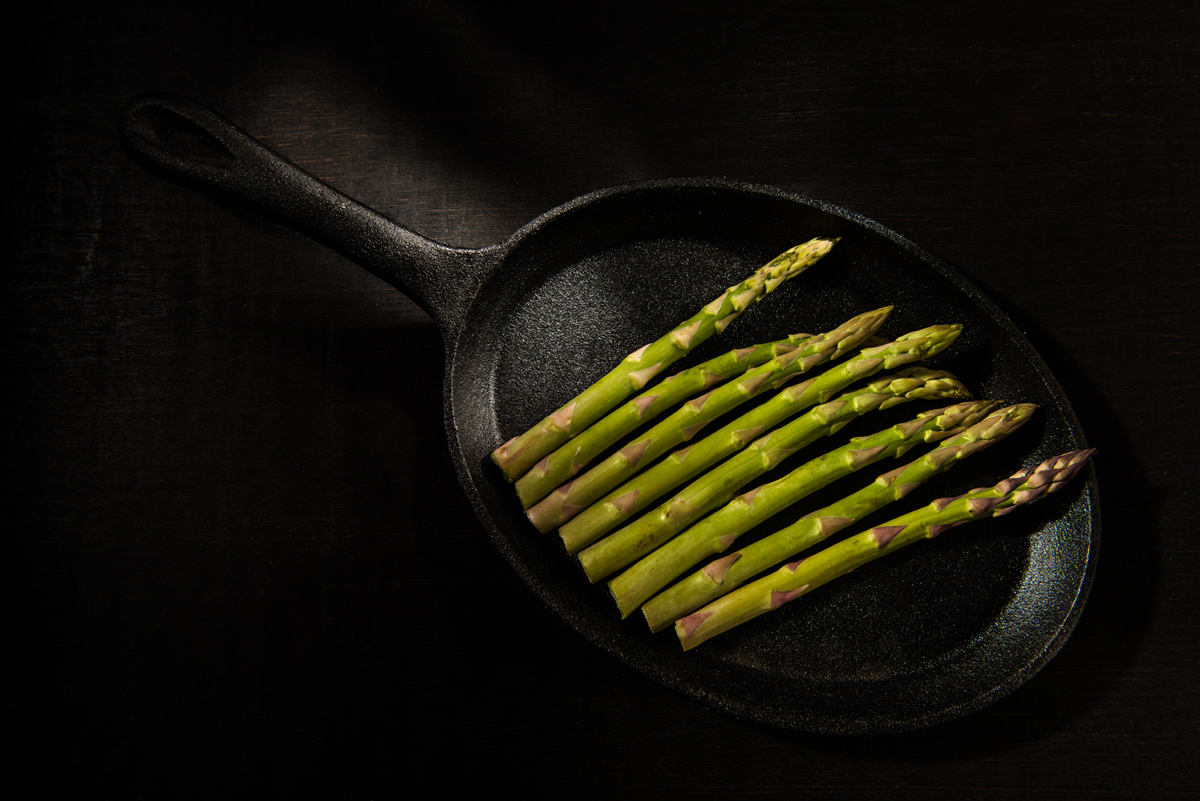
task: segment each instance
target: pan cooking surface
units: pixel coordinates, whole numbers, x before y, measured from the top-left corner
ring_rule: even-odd
[[[938,498],[994,482],[1019,468],[1086,444],[1065,398],[1036,353],[997,309],[953,271],[890,233],[848,213],[768,191],[673,185],[602,196],[541,224],[516,246],[477,299],[460,338],[448,389],[464,481],[474,491],[477,510],[506,557],[543,599],[585,636],[665,685],[742,717],[794,730],[853,732],[910,729],[954,717],[1002,696],[1038,669],[1068,637],[1086,594],[1098,542],[1095,483],[1084,482],[1012,515],[974,524],[871,564],[782,610],[759,618],[684,654],[670,630],[652,635],[639,616],[621,621],[603,585],[591,586],[554,536],[539,534],[523,516],[511,486],[488,463],[489,451],[577,394],[627,353],[651,340],[782,250],[814,236],[842,236],[833,254],[756,305],[678,368],[732,348],[800,332],[822,332],[863,311],[892,303],[897,307],[880,334],[891,337],[930,324],[960,322],[967,327],[957,342],[929,364],[952,371],[981,398],[1040,403],[1039,417],[1015,435],[855,527],[857,531]],[[867,434],[939,403],[914,402],[865,418],[785,464],[785,471],[856,434]],[[856,490],[885,467],[844,480],[799,504],[795,517]],[[767,534],[794,519],[781,517],[761,526]]]

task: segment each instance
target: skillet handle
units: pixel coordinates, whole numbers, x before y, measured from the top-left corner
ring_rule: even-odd
[[[207,106],[179,95],[152,93],[136,97],[125,109],[120,128],[121,141],[133,159],[151,172],[183,186],[236,203],[279,222],[339,252],[412,298],[437,321],[444,334],[453,327],[475,288],[463,271],[477,251],[453,248],[429,240],[348,197],[267,148]]]

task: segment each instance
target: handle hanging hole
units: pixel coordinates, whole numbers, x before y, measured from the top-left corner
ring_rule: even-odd
[[[224,155],[224,150],[212,137],[205,135],[197,129],[186,127],[171,126],[165,130],[161,131],[159,135],[170,148],[182,155],[194,158],[207,158]]]

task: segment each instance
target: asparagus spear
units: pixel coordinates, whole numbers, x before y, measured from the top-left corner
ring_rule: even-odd
[[[689,402],[615,454],[604,460],[570,482],[561,486],[527,511],[527,516],[541,532],[547,532],[560,525],[640,469],[693,436],[710,421],[787,379],[856,348],[879,328],[893,308],[889,306],[859,315],[831,331],[811,338],[801,347],[746,373],[740,380],[725,385]]]
[[[788,279],[801,273],[829,252],[837,241],[817,238],[790,249],[759,269],[741,284],[731,287],[665,336],[636,350],[597,382],[529,430],[502,445],[492,453],[492,458],[510,481],[515,480],[545,456],[582,431],[634,392],[643,388],[655,375],[716,333],[720,333],[745,309]]]
[[[764,613],[771,611],[864,564],[922,539],[933,537],[952,527],[988,516],[998,516],[1062,488],[1067,481],[1080,471],[1095,449],[1071,451],[1034,467],[1021,470],[992,487],[976,489],[955,498],[938,499],[925,507],[853,536],[804,559],[786,565],[758,580],[734,591],[676,622],[675,631],[684,649],[688,650],[712,637]]]
[[[813,428],[806,416],[756,441],[753,446],[700,478],[649,513],[580,553],[580,562],[593,582],[646,556],[704,514],[730,501],[749,481],[775,466],[784,458],[823,435],[828,429]],[[1000,404],[993,401],[975,401],[926,412],[913,420],[887,428],[868,437],[855,437],[843,446],[807,462],[801,477],[809,493],[887,457],[895,456],[920,442],[928,442],[953,435],[983,418]],[[618,600],[637,599],[622,614],[628,614],[650,596],[640,586],[645,576],[636,575],[613,590]],[[840,404],[836,402],[819,407],[835,425],[846,412],[851,420],[859,414],[850,403]],[[866,408],[875,408],[882,402],[866,395]]]
[[[792,352],[812,338],[809,334],[797,334],[776,342],[734,350],[664,379],[661,383],[626,402],[539,462],[515,483],[515,488],[523,506],[527,508],[577,473],[599,454],[619,441],[622,437],[676,405],[750,369]]]
[[[737,588],[747,580],[814,545],[887,504],[900,499],[932,477],[947,471],[960,461],[1019,430],[1037,408],[1035,404],[1020,404],[999,410],[909,464],[882,474],[874,482],[837,502],[809,514],[797,522],[717,560],[656,595],[641,607],[652,632],[661,630],[688,613]],[[798,471],[738,497],[644,559],[617,580],[622,580],[635,569],[645,572],[652,567],[643,563],[651,562],[658,587],[707,556],[725,551],[738,536],[795,501]],[[617,600],[623,610],[633,602]]]
[[[736,452],[761,433],[815,405],[827,402],[838,392],[858,380],[887,369],[930,357],[948,346],[960,333],[961,325],[942,325],[911,332],[892,342],[863,349],[858,355],[810,380],[785,389],[766,402],[693,445],[675,452],[637,477],[610,491],[596,502],[592,493],[579,500],[593,505],[560,527],[559,534],[570,553],[577,553],[644,509],[674,487],[697,475],[716,462]],[[568,491],[573,503],[577,500],[573,483]],[[670,418],[659,425],[667,426]]]

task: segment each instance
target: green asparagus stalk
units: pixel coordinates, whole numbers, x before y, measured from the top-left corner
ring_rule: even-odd
[[[1021,470],[992,487],[976,489],[955,498],[938,499],[925,507],[853,536],[804,559],[786,565],[762,578],[736,590],[676,622],[675,631],[684,649],[688,650],[716,635],[781,606],[854,569],[922,539],[934,537],[952,527],[989,516],[999,516],[1062,488],[1088,461],[1095,449],[1071,451],[1034,467]]]
[[[776,342],[734,350],[667,378],[657,385],[623,404],[539,462],[516,482],[515,488],[524,508],[528,508],[577,473],[593,459],[639,426],[657,417],[677,404],[696,396],[729,379],[802,347],[813,335],[797,334]]]
[[[695,444],[671,454],[642,473],[593,502],[593,492],[577,499],[574,482],[567,490],[573,502],[593,504],[560,527],[559,533],[569,553],[577,553],[649,506],[673,488],[700,474],[710,466],[740,450],[753,439],[784,421],[816,405],[825,403],[850,384],[879,372],[930,357],[948,346],[960,333],[961,325],[942,325],[911,332],[892,342],[863,349],[859,354],[811,379],[788,388]],[[658,425],[666,426],[670,417]]]
[[[1035,404],[1019,404],[992,412],[983,420],[910,463],[880,475],[874,482],[837,502],[809,514],[797,522],[717,560],[651,598],[641,609],[652,631],[662,630],[678,619],[729,592],[761,572],[779,564],[890,503],[899,500],[931,478],[945,472],[965,458],[1009,436],[1026,423],[1037,408]],[[628,582],[627,576],[635,570],[655,576],[653,585],[662,586],[707,556],[727,551],[736,538],[799,499],[797,494],[804,491],[802,469],[741,495],[635,565],[615,581]],[[617,602],[623,610],[635,601],[631,598]]]
[[[547,532],[562,524],[617,485],[683,442],[689,440],[711,421],[741,404],[816,366],[857,348],[883,324],[893,307],[889,306],[856,316],[832,331],[812,337],[800,347],[744,374],[738,381],[729,383],[687,403],[625,447],[551,493],[527,511],[527,516],[540,531]]]
[[[741,284],[731,287],[665,336],[634,351],[616,367],[590,387],[526,432],[505,443],[492,453],[492,458],[510,481],[516,480],[544,457],[584,430],[633,393],[641,389],[657,374],[713,335],[722,331],[751,304],[758,301],[788,279],[801,273],[828,253],[837,241],[828,239],[813,239],[783,253],[759,269]]]
[[[741,488],[829,430],[808,425],[806,416],[756,441],[754,445],[688,485],[660,506],[580,553],[579,560],[593,583],[646,556],[706,513],[729,502]],[[801,477],[809,493],[877,462],[896,455],[921,442],[930,442],[958,433],[986,416],[1000,404],[992,401],[975,401],[923,413],[913,420],[884,429],[871,436],[852,438],[848,444],[807,462]],[[652,577],[640,572],[612,589],[621,605],[625,616],[650,597],[644,584],[656,589]],[[852,419],[859,414],[850,402],[840,407],[835,401],[834,408],[820,407],[831,420],[838,421],[843,411]],[[881,402],[869,397],[866,408],[876,408]],[[652,564],[647,572],[653,574]]]

